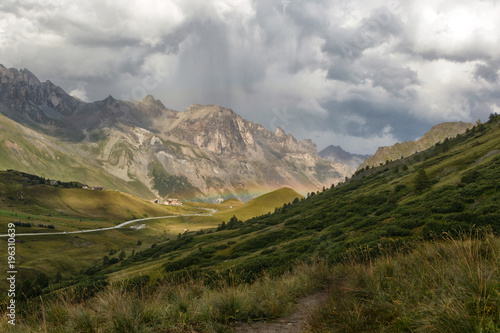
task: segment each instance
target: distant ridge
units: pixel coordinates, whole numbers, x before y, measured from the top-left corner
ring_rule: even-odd
[[[422,151],[431,147],[437,143],[441,142],[447,138],[452,138],[459,134],[463,133],[468,129],[472,128],[475,124],[463,122],[446,122],[434,126],[421,138],[415,141],[408,141],[394,144],[393,146],[379,147],[374,155],[366,159],[359,167],[359,169],[364,168],[367,166],[373,167],[391,161],[410,156],[417,152]]]
[[[318,153],[322,158],[330,160],[336,163],[346,164],[350,166],[354,169],[358,168],[359,165],[364,162],[364,160],[370,156],[370,155],[353,154],[344,150],[340,146],[330,145]]]

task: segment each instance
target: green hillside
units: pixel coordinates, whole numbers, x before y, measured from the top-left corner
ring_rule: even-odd
[[[184,217],[184,222],[183,226],[191,230],[197,230],[197,226],[202,226],[212,228],[229,221],[234,215],[240,220],[245,220],[268,213],[273,212],[278,208],[299,198],[304,197],[292,189],[288,188],[283,188],[262,195],[253,199],[246,203],[236,199],[228,199],[220,204],[194,203],[188,203],[189,206],[215,210],[215,213],[210,216],[201,216]],[[178,230],[183,232],[184,228]]]
[[[120,262],[108,266],[97,264],[83,272],[78,281],[98,280],[113,284],[84,305],[74,298],[65,317],[48,321],[51,328],[70,327],[75,330],[103,328],[116,331],[154,331],[160,329],[176,332],[191,330],[211,332],[229,330],[238,323],[288,315],[298,297],[332,285],[332,299],[315,315],[311,324],[318,332],[342,322],[342,331],[358,332],[383,330],[393,332],[422,331],[475,331],[494,332],[500,330],[500,315],[498,304],[498,236],[500,229],[500,117],[492,115],[490,122],[475,127],[463,134],[410,157],[362,172],[343,184],[297,199],[289,189],[279,190],[290,195],[290,202],[243,222],[245,212],[252,211],[261,204],[274,202],[275,192],[251,202],[219,213],[221,218],[236,215],[213,230],[189,231],[136,252]],[[456,318],[470,318],[464,325],[438,325],[440,313],[454,314]],[[39,310],[32,310],[25,327],[43,328]],[[479,263],[467,260],[447,265],[449,253],[454,251],[458,255],[468,255]],[[108,311],[100,325],[93,304],[106,304]],[[408,259],[419,263],[419,270],[405,270],[400,268]],[[94,295],[103,286],[85,282],[85,290]],[[449,285],[469,286],[473,289],[451,294]],[[349,293],[345,303],[333,301],[339,293]],[[49,309],[54,312],[63,305],[63,301],[54,301]],[[420,278],[420,268],[437,270]],[[463,235],[473,235],[474,240],[460,240]],[[89,320],[85,327],[81,321],[84,313]],[[56,297],[57,293],[47,291],[47,298]],[[411,316],[414,308],[423,311]],[[450,239],[459,244],[453,249]]]
[[[205,204],[203,207],[216,210],[212,216],[203,216],[183,217],[181,221],[175,221],[175,222],[159,220],[157,223],[165,224],[170,222],[176,224],[170,226],[170,232],[183,233],[185,235],[205,233],[206,229],[209,233],[213,233],[214,227],[219,226],[218,229],[227,222],[228,228],[235,228],[242,223],[240,217],[245,220],[260,215],[267,214],[284,205],[303,197],[291,188],[283,188],[255,198],[245,204],[238,200],[234,199],[227,200],[220,204]],[[163,273],[163,267],[164,261],[156,261],[147,260],[142,263],[139,256],[136,258],[131,258],[128,262],[124,262],[118,271],[109,275],[110,281],[119,281],[125,279],[135,278],[144,274],[149,274],[156,277],[161,277]],[[184,233],[186,227],[192,232]],[[191,205],[199,205],[199,203],[188,204]],[[231,224],[234,219],[235,224]]]

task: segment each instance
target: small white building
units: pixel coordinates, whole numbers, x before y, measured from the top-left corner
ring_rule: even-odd
[[[166,199],[165,204],[167,205],[178,206],[182,206],[182,203],[177,199]]]

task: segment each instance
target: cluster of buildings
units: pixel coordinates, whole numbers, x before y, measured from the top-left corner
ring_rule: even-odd
[[[180,206],[184,205],[178,200],[180,199],[175,199],[169,198],[171,199],[167,199],[164,201],[162,201],[159,199],[154,200],[154,203],[159,204],[174,206]],[[102,191],[104,190],[104,187],[100,186],[89,187],[89,186],[84,184],[82,187],[84,189],[88,189]]]
[[[100,191],[104,190],[104,187],[100,186],[89,187],[88,185],[82,185],[82,189],[100,190]]]
[[[177,199],[167,199],[164,201],[159,200],[161,199],[158,199],[154,200],[154,203],[167,205],[176,206],[181,206],[184,204]]]

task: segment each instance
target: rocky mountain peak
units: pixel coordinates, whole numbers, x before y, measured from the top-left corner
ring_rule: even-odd
[[[363,163],[365,159],[369,157],[369,155],[353,154],[344,150],[339,146],[331,145],[319,152],[320,156],[333,162],[344,164],[348,164],[350,166],[355,169],[362,163]]]
[[[37,77],[31,72],[27,69],[18,70],[14,68],[9,69],[4,66],[0,64],[0,79],[3,84],[8,82],[18,84],[22,84],[26,85],[31,86],[39,85],[41,83]]]
[[[171,135],[181,139],[186,142],[220,155],[227,154],[238,154],[245,151],[250,147],[254,147],[255,144],[253,134],[249,129],[249,122],[244,120],[231,109],[222,107],[215,105],[203,105],[196,104],[190,106],[183,112],[178,113],[180,119],[176,125],[169,133]]]
[[[229,108],[222,107],[217,105],[207,105],[193,104],[188,107],[183,113],[188,114],[197,118],[202,117],[212,116],[214,115],[218,117],[224,116],[233,117],[239,117],[234,111]]]
[[[24,80],[30,85],[37,85],[41,83],[37,77],[30,71],[27,69],[25,68],[20,71],[21,75],[22,73],[23,80]],[[52,82],[48,81],[46,81],[50,83]]]
[[[202,105],[198,104],[193,104],[191,105],[190,105],[183,111],[187,113],[191,113],[195,112],[203,107]]]
[[[156,104],[157,100],[151,95],[147,95],[145,98],[140,101],[141,103],[148,104]]]
[[[310,139],[304,139],[300,142],[304,145],[308,147],[310,148],[308,149],[315,150],[313,151],[317,152],[317,145]]]
[[[157,107],[162,109],[166,109],[166,108],[162,102],[158,99],[155,99],[154,96],[150,95],[147,95],[145,98],[138,102],[139,103],[148,106]]]
[[[286,132],[285,134],[284,130],[279,127],[277,127],[275,133],[276,137],[281,138],[285,138],[286,136]]]
[[[10,105],[11,109],[3,113],[17,121],[31,126],[46,125],[52,126],[57,124],[63,126],[67,125],[63,118],[72,115],[77,108],[84,103],[70,96],[61,88],[48,81],[41,83],[33,73],[26,69],[19,70],[15,69],[8,69],[4,66],[0,65],[0,99]]]
[[[109,95],[107,98],[102,101],[106,108],[113,108],[117,101],[113,96]]]
[[[179,112],[168,109],[159,99],[155,99],[153,95],[148,95],[143,99],[139,101],[133,103],[138,110],[140,111],[140,115],[148,119],[157,119],[163,116],[170,117],[174,117]]]

